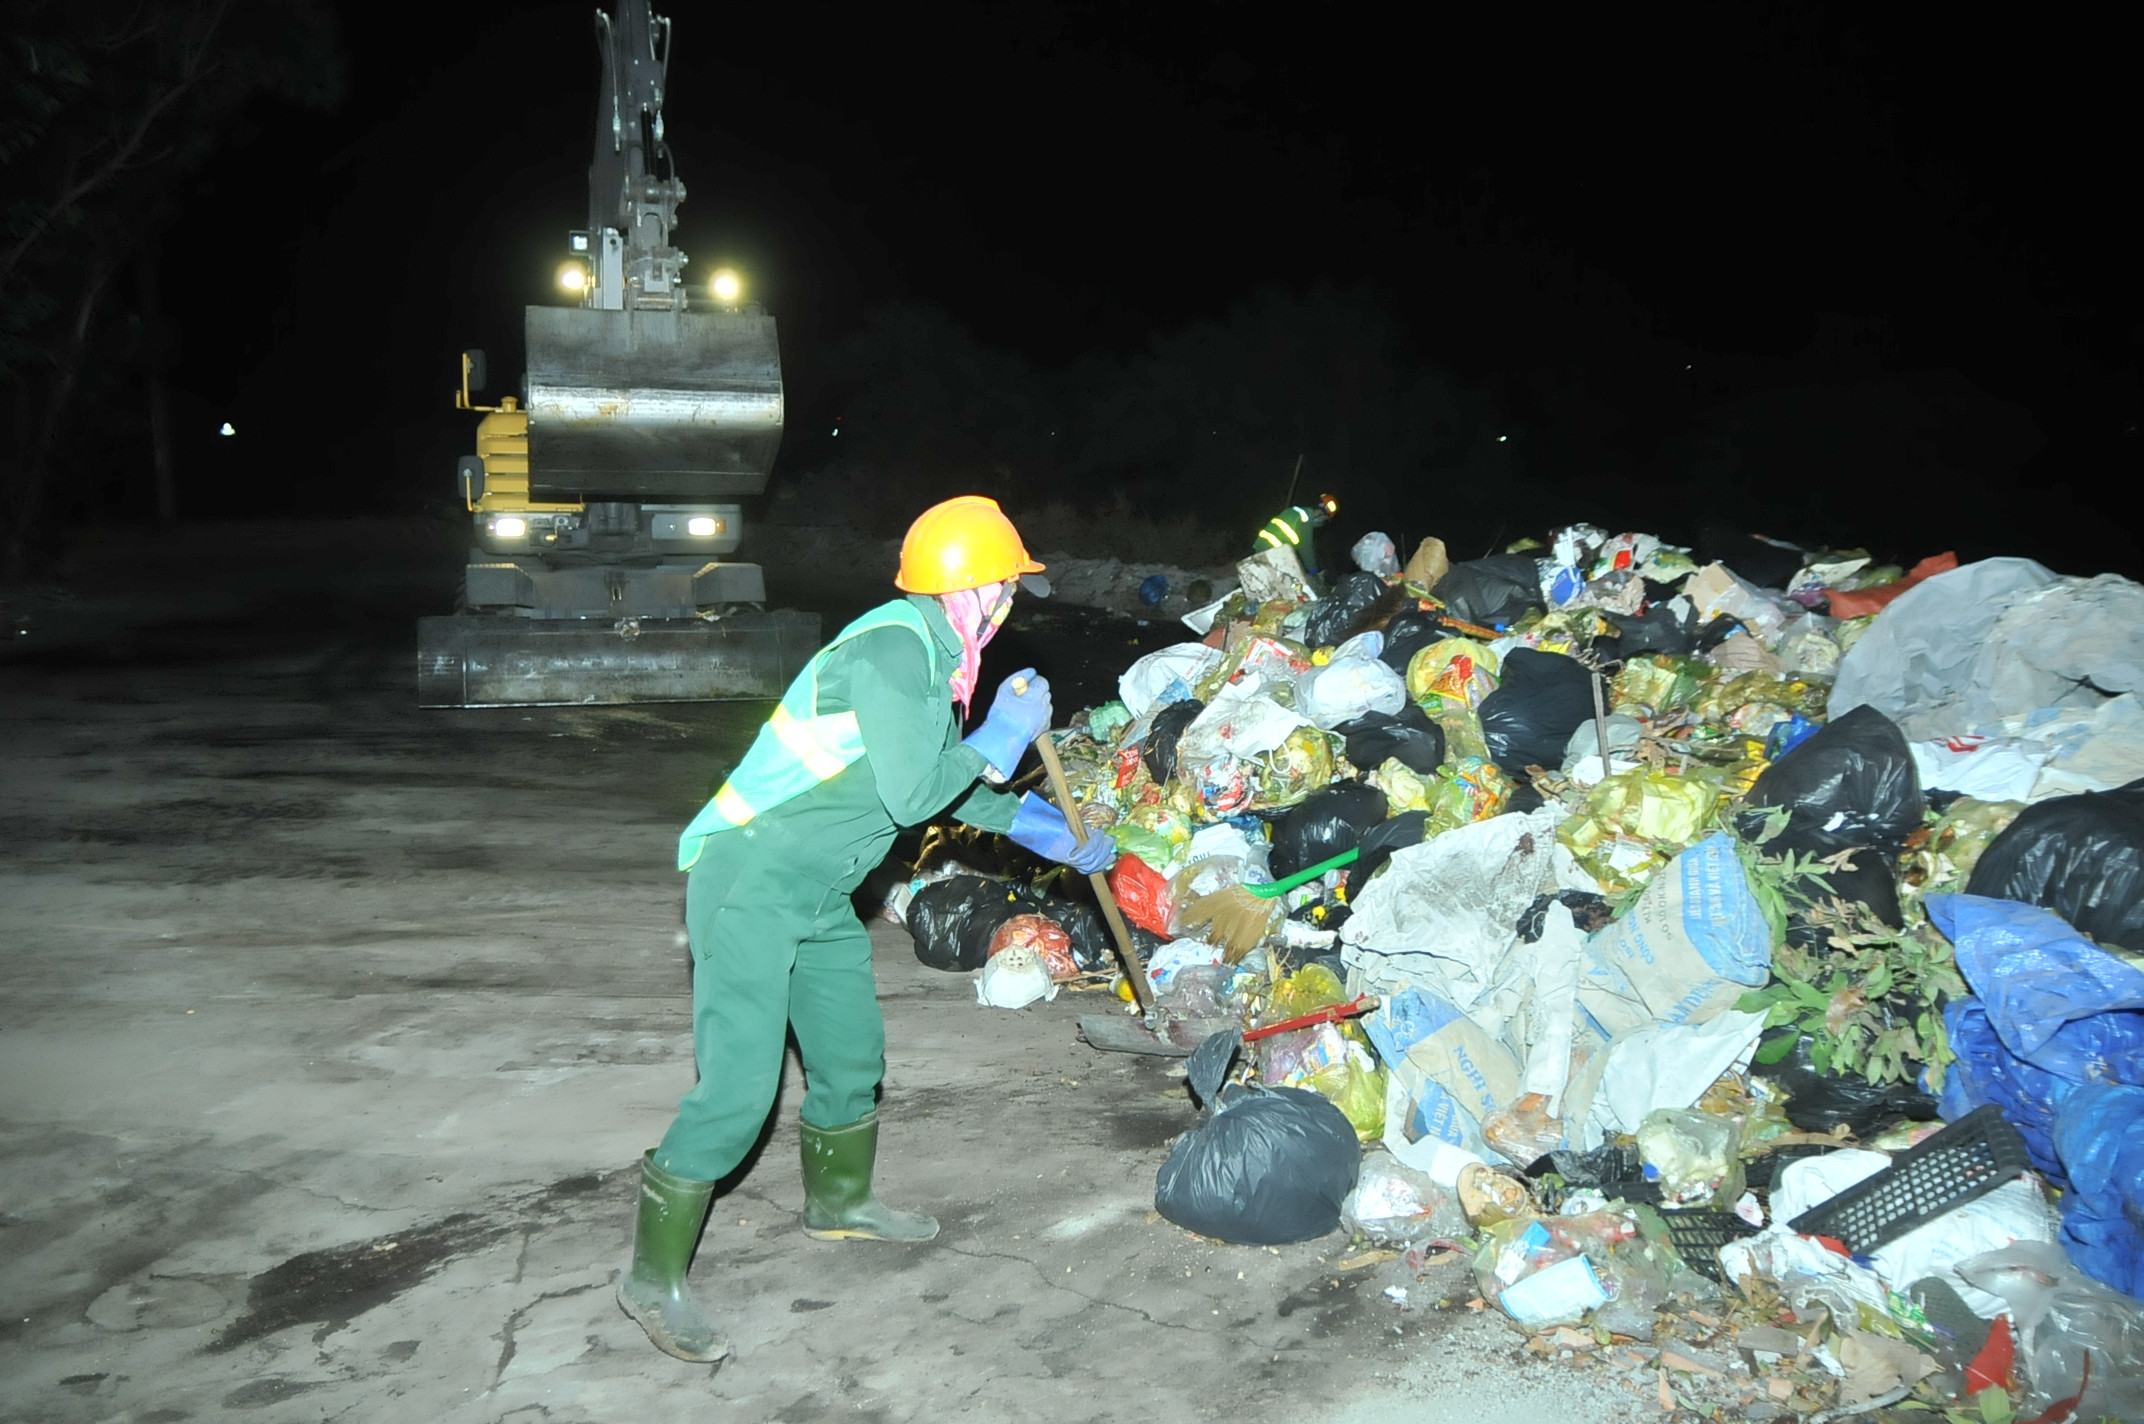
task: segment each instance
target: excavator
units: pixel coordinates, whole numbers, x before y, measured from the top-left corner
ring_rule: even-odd
[[[558,284],[578,305],[531,305],[524,310],[526,370],[519,392],[480,405],[488,374],[482,350],[463,352],[456,408],[479,414],[474,453],[459,460],[458,493],[475,527],[456,613],[419,619],[418,702],[432,708],[777,698],[822,641],[817,614],[767,608],[763,569],[730,559],[743,536],[743,500],[764,493],[782,436],[783,390],[776,325],[727,268],[695,288],[671,236],[685,192],[664,140],[663,108],[673,25],[643,0],[620,0],[594,13],[601,67],[587,229],[570,234]]]

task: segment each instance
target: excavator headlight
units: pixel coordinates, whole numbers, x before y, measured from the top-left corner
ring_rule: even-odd
[[[494,537],[505,539],[515,539],[523,537],[528,533],[528,523],[525,518],[509,515],[495,518],[491,524],[491,532]]]
[[[575,261],[570,261],[561,265],[557,273],[557,281],[560,288],[567,293],[577,296],[584,292],[588,285],[589,275],[587,267],[582,263]]]
[[[742,278],[731,268],[721,268],[712,274],[709,286],[710,292],[716,302],[725,307],[733,307],[738,304],[742,294]]]
[[[712,537],[720,531],[720,523],[712,516],[694,516],[688,518],[686,527],[688,536],[699,538]]]

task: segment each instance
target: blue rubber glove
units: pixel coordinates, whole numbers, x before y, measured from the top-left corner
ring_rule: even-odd
[[[1011,778],[1028,746],[1051,725],[1052,710],[1049,683],[1031,668],[1024,669],[1001,683],[984,723],[962,741],[982,754],[1001,779]],[[1025,683],[1021,690],[1014,690],[1017,683]]]
[[[1092,832],[1084,844],[1077,842],[1072,828],[1056,806],[1031,792],[1023,796],[1007,836],[1016,843],[1042,857],[1063,863],[1084,874],[1098,873],[1107,869],[1115,857],[1115,842],[1104,832]]]

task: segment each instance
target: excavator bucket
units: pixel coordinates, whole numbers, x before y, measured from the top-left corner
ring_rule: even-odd
[[[427,707],[559,705],[778,698],[820,643],[820,619],[807,612],[758,610],[766,591],[759,566],[644,551],[640,557],[553,562],[550,558],[471,555],[464,586],[466,613],[419,620],[418,701]],[[783,396],[775,323],[761,313],[531,307],[526,310],[529,496],[538,501],[707,506],[763,493],[782,432]]]
[[[780,441],[785,410],[775,320],[757,312],[645,311],[531,306],[526,311],[530,494],[536,500],[600,499],[684,503],[725,501],[763,494]]]
[[[737,612],[718,618],[608,624],[592,619],[547,620],[493,615],[438,616],[419,619],[418,700],[423,707],[468,707],[619,704],[645,702],[778,699],[822,642],[818,614],[791,610]]]

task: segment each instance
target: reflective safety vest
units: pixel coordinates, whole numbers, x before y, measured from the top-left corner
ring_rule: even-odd
[[[678,871],[689,871],[703,854],[708,836],[734,828],[832,778],[860,759],[866,750],[854,711],[820,715],[817,705],[819,673],[826,657],[845,642],[882,627],[906,627],[924,644],[933,682],[937,681],[937,648],[921,611],[904,599],[882,606],[851,623],[813,657],[795,679],[737,767],[679,837]]]
[[[1293,506],[1268,520],[1257,536],[1261,549],[1285,545],[1292,548],[1301,545],[1311,523],[1311,512],[1303,506]]]

